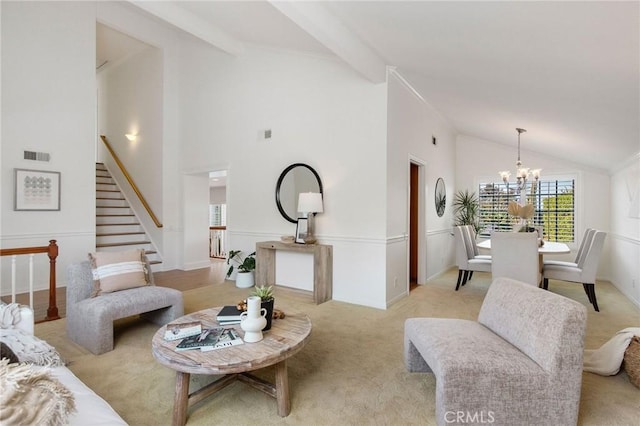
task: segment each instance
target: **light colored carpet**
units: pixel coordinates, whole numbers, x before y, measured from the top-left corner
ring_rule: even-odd
[[[452,270],[438,279],[416,289],[408,296],[385,311],[333,301],[316,306],[308,296],[280,288],[276,289],[276,308],[304,311],[312,319],[313,329],[308,345],[288,362],[292,413],[284,419],[276,415],[276,401],[256,390],[237,382],[189,409],[187,425],[265,425],[280,424],[303,425],[435,425],[435,380],[432,375],[406,372],[403,363],[403,325],[406,318],[424,316],[475,319],[490,282],[490,274],[476,273],[470,282],[458,292],[454,291],[457,272]],[[130,425],[167,425],[171,423],[175,373],[156,363],[151,353],[150,343],[157,326],[133,318],[117,323],[115,349],[98,357],[71,342],[64,333],[65,319],[36,325],[36,334],[54,345],[69,363],[69,368],[90,387],[110,403]],[[580,425],[637,425],[640,411],[640,391],[631,384],[626,374],[622,372],[615,376],[604,377],[584,372],[579,421]],[[581,286],[551,281],[550,290],[578,301],[588,307],[587,348],[597,348],[622,328],[640,325],[640,311],[609,283],[599,282],[596,288],[601,313],[594,312]],[[232,281],[184,291],[186,313],[214,306],[232,304],[248,295],[248,290],[235,288]],[[192,376],[192,390],[206,382],[210,377]],[[265,369],[256,374],[264,378],[273,379],[273,370]]]

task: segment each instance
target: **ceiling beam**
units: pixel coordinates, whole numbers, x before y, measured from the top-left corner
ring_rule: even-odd
[[[231,55],[237,56],[244,52],[244,47],[243,43],[222,30],[207,22],[198,16],[188,11],[172,2],[155,2],[131,0],[130,3],[180,29]]]
[[[289,1],[275,1],[269,0],[270,4],[277,9],[305,31],[347,63],[355,70],[373,83],[382,83],[386,81],[386,64],[377,54],[348,29],[335,16],[328,12],[326,8],[317,2]]]

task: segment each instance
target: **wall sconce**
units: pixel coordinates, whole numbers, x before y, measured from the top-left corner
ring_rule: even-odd
[[[128,133],[124,135],[130,142],[132,142],[136,141],[138,135],[133,133]]]
[[[323,212],[323,208],[322,193],[317,193],[307,192],[305,193],[300,193],[298,201],[298,211],[306,216],[308,220],[307,237],[303,240],[307,243],[311,244],[317,242],[314,233],[314,219],[315,213],[319,213]]]

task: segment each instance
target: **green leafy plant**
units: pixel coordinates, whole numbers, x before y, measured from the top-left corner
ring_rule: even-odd
[[[238,265],[238,272],[249,272],[255,270],[256,263],[255,258],[256,253],[254,252],[244,257],[241,256],[242,250],[231,250],[227,259],[227,265],[230,265],[227,271],[226,277],[229,278],[233,272],[235,268],[232,262]]]
[[[256,286],[253,291],[251,295],[260,297],[263,302],[269,301],[273,299],[274,299],[273,291],[273,287],[271,286],[266,286],[262,285],[264,286]]]
[[[479,203],[475,192],[468,193],[470,192],[467,190],[460,190],[455,194],[453,204],[455,219],[455,226],[472,225],[478,234],[480,227],[478,217]]]

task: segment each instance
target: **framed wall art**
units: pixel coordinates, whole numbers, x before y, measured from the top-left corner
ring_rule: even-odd
[[[61,176],[60,172],[45,171],[22,169],[14,169],[15,182],[14,199],[14,210],[19,211],[60,211],[60,186]]]
[[[444,214],[446,206],[446,192],[444,180],[442,178],[438,178],[436,182],[435,191],[435,208],[438,216],[440,217]]]

